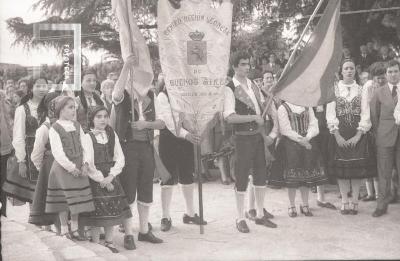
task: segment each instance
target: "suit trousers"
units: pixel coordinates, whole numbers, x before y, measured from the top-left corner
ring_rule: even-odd
[[[377,146],[377,163],[378,167],[379,189],[379,194],[377,202],[377,209],[387,209],[388,204],[391,199],[391,186],[393,169],[396,168],[396,175],[399,175],[400,171],[400,136],[398,136],[395,145],[390,147],[385,147]]]

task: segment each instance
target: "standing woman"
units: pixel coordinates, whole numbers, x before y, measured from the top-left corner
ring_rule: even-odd
[[[18,165],[15,172],[8,173],[6,180],[3,186],[3,190],[10,196],[25,202],[32,202],[38,176],[38,172],[31,160],[31,152],[32,152],[35,139],[35,134],[37,129],[44,120],[44,111],[45,113],[43,98],[48,93],[47,79],[40,77],[29,84],[27,94],[21,101],[21,105],[16,108],[15,115],[13,133],[13,140],[12,144],[15,150],[15,155]]]
[[[45,95],[44,102],[46,110],[46,119],[36,131],[35,140],[31,157],[31,159],[34,165],[39,172],[38,181],[36,185],[33,201],[28,222],[39,226],[49,226],[54,224],[58,224],[58,216],[50,213],[45,213],[46,200],[48,184],[49,173],[54,160],[51,149],[49,138],[49,131],[52,124],[56,121],[55,114],[55,99],[59,94],[56,92]],[[46,228],[50,231],[50,226]],[[58,225],[56,229],[59,229]]]
[[[296,217],[297,213],[295,205],[296,188],[300,190],[303,204],[300,207],[300,212],[306,216],[313,216],[309,208],[308,201],[310,187],[321,185],[327,182],[320,152],[315,138],[319,133],[318,121],[315,116],[312,108],[299,106],[284,101],[278,110],[279,129],[282,136],[284,171],[284,181],[285,185],[288,189],[288,193],[290,204],[288,211],[289,217]]]
[[[82,88],[80,93],[76,100],[77,106],[77,120],[80,124],[85,133],[89,131],[89,113],[91,109],[98,105],[105,105],[100,97],[96,92],[97,78],[95,71],[91,70],[87,70],[82,72]]]
[[[11,154],[13,149],[12,144],[12,123],[11,108],[9,103],[7,102],[5,92],[2,90],[0,90],[0,156],[1,172],[0,179],[1,177],[1,182],[0,186],[3,186],[5,179],[7,171],[7,161]],[[1,192],[1,215],[6,216],[6,206],[7,200],[6,195],[2,189]]]
[[[370,110],[368,100],[368,89],[357,84],[355,65],[353,61],[349,59],[344,59],[340,68],[340,80],[335,89],[335,100],[327,105],[327,110],[326,114],[327,124],[331,134],[331,140],[329,143],[329,163],[330,173],[336,176],[342,198],[341,214],[345,215],[349,214],[356,215],[358,212],[358,201],[359,191],[362,179],[373,177],[376,173],[375,164],[376,160],[373,151],[374,149],[369,136],[367,133],[371,127],[370,114]],[[352,187],[352,196],[351,207],[349,205],[348,193]]]

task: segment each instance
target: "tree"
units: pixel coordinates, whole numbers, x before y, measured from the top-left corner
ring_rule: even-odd
[[[282,34],[289,31],[294,35],[299,35],[307,21],[306,17],[311,14],[319,0],[232,0],[234,4],[232,50],[245,47],[259,55],[272,50],[286,50],[294,45],[297,37],[283,37]],[[113,54],[120,55],[119,34],[115,31],[113,19],[111,12],[111,0],[37,0],[33,7],[45,11],[47,18],[41,23],[80,23],[82,27],[82,47],[86,47],[94,50],[103,49]],[[345,44],[349,46],[352,51],[358,50],[358,45],[368,40],[373,40],[378,43],[391,44],[397,49],[399,45],[400,27],[399,10],[366,14],[342,15],[343,34]],[[33,35],[33,24],[26,24],[19,16],[7,20],[8,28],[16,37],[14,44],[21,44],[27,48],[32,48],[40,46],[52,46],[61,51],[64,43],[73,41],[71,37],[67,37],[60,32],[43,32],[44,36],[58,36],[42,41],[32,41]],[[156,37],[156,12],[157,0],[132,0],[133,7],[140,27],[149,44],[152,58],[157,60],[158,52]],[[400,6],[400,1],[392,0],[342,0],[342,11],[363,10],[380,7],[389,7]],[[213,4],[218,4],[221,0],[213,0]],[[173,2],[178,2],[181,0],[169,0]],[[314,24],[319,19],[315,19]]]

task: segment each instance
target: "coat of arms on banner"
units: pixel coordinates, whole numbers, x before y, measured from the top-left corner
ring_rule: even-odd
[[[206,41],[202,41],[205,35],[203,32],[200,32],[196,30],[195,32],[191,32],[190,31],[189,36],[192,40],[193,41],[187,41],[187,61],[188,65],[203,65],[207,64],[207,45]]]

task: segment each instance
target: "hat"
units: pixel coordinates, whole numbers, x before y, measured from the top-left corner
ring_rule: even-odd
[[[55,112],[55,117],[58,118],[60,117],[60,112],[66,105],[69,100],[75,100],[72,97],[68,96],[57,96],[59,97],[55,98],[55,107],[54,114]]]
[[[88,117],[89,125],[92,129],[94,126],[93,122],[94,118],[99,111],[103,111],[104,110],[108,112],[109,113],[107,108],[105,106],[101,105],[97,105],[97,106],[92,107],[89,112],[89,119]]]

